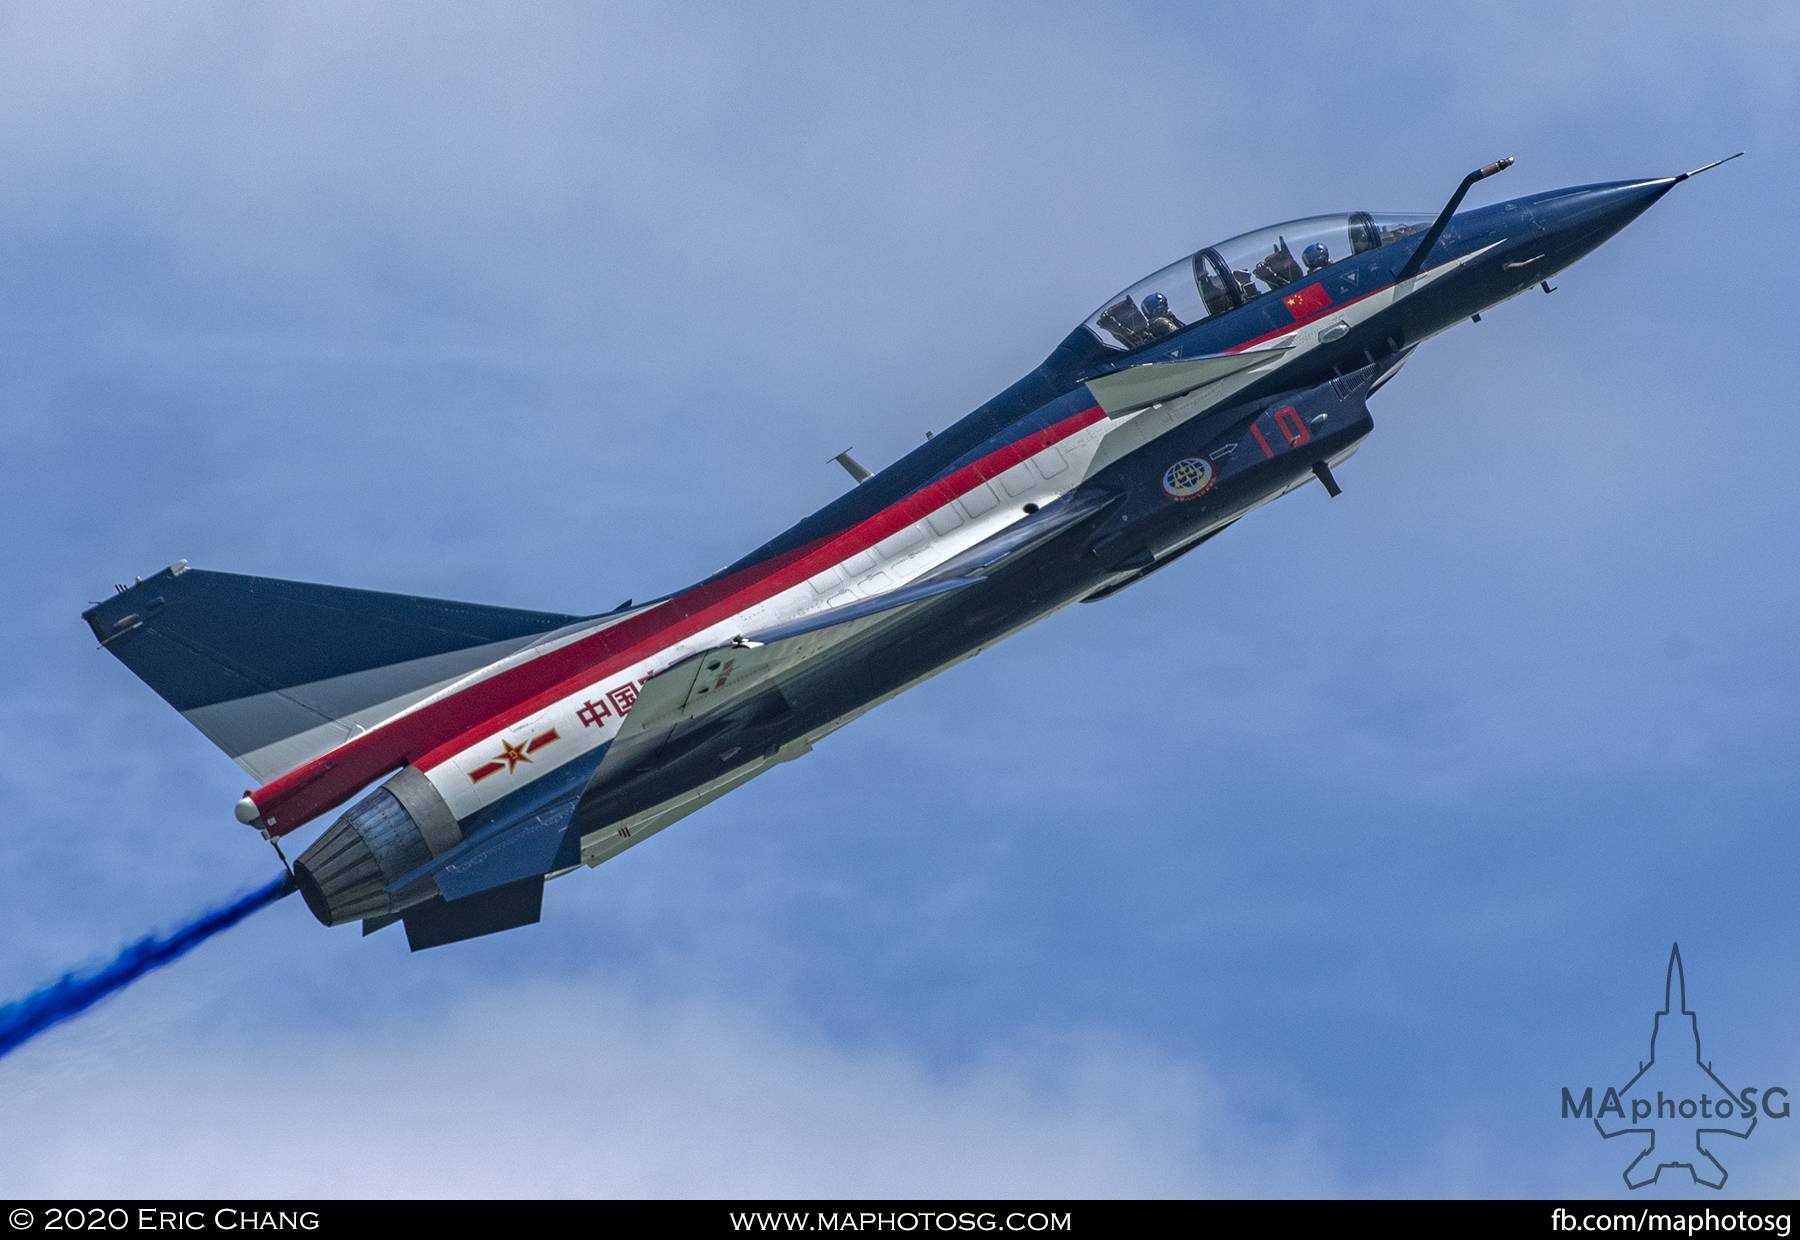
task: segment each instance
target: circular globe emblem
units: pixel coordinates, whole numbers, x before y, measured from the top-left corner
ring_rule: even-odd
[[[1162,479],[1162,488],[1169,497],[1179,502],[1195,499],[1207,493],[1216,482],[1216,470],[1208,459],[1195,457],[1182,459],[1169,466]]]

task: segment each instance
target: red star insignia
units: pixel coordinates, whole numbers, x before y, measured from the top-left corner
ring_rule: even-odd
[[[503,753],[495,756],[494,760],[506,762],[508,774],[520,763],[529,763],[533,760],[528,756],[523,746],[516,745],[502,738]]]

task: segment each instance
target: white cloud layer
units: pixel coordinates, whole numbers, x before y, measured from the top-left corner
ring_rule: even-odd
[[[105,1020],[0,1064],[0,1189],[26,1196],[807,1196],[1109,1196],[1329,1192],[1341,1187],[1321,1136],[1282,1105],[1196,1063],[1108,1031],[1055,1034],[987,1046],[957,1067],[934,1066],[900,1046],[835,1047],[803,1024],[705,1002],[651,1001],[623,989],[581,984],[498,989],[463,1011],[412,1014],[354,1034],[279,1033],[252,1043],[176,1030],[142,1039]]]

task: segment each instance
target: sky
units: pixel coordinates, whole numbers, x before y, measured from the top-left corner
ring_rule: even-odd
[[[172,563],[577,613],[681,587],[838,495],[841,448],[878,468],[1023,374],[1108,294],[1198,246],[1281,219],[1338,210],[1435,210],[1467,169],[1508,154],[1519,163],[1471,202],[1748,156],[1691,183],[1555,282],[1432,341],[1372,403],[1377,428],[1327,496],[1306,487],[1139,587],[1063,613],[914,691],[612,863],[551,884],[541,926],[411,957],[400,935],[322,929],[291,899],[0,1063],[0,1192],[24,1195],[1605,1195],[1636,1152],[1559,1116],[1561,1088],[1624,1083],[1646,1053],[1670,944],[1679,940],[1707,1054],[1730,1084],[1800,1088],[1800,925],[1795,924],[1800,518],[1787,442],[1800,257],[1792,241],[1800,16],[1791,6],[1479,5],[1427,17],[1420,6],[1232,5],[263,5],[0,3],[0,579],[0,998],[269,878],[272,853],[231,817],[243,774],[94,644],[78,613],[117,583]],[[1800,1188],[1800,1118],[1716,1141],[1732,1197]]]

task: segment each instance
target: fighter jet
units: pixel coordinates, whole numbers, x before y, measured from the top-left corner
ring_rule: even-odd
[[[1024,378],[876,474],[839,454],[855,483],[843,496],[710,577],[668,596],[592,616],[536,612],[223,573],[174,564],[83,613],[99,641],[256,780],[235,816],[275,842],[364,793],[297,858],[292,873],[307,906],[327,926],[360,921],[366,934],[401,921],[414,951],[537,922],[546,879],[609,860],[773,766],[793,759],[867,710],[1071,603],[1100,601],[1164,568],[1262,505],[1314,481],[1337,496],[1336,470],[1373,429],[1368,402],[1425,339],[1548,280],[1608,239],[1693,173],[1561,188],[1462,212],[1469,188],[1512,165],[1506,158],[1469,173],[1437,215],[1354,211],[1295,220],[1207,245],[1106,300]]]

